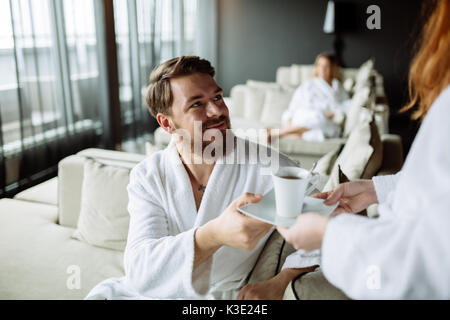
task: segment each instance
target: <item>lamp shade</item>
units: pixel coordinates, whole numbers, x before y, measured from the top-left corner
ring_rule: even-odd
[[[334,33],[335,31],[335,5],[334,1],[330,1],[332,0],[328,1],[326,14],[323,28],[323,32],[326,33]]]

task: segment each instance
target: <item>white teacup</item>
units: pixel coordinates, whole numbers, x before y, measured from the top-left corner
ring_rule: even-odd
[[[312,172],[302,168],[296,167],[282,167],[277,172],[272,174],[275,193],[277,215],[284,217],[297,217],[301,212],[303,205],[304,197],[308,195],[316,188],[320,181],[320,176],[318,173]],[[310,182],[314,179],[317,181]],[[307,186],[311,182],[311,186]]]

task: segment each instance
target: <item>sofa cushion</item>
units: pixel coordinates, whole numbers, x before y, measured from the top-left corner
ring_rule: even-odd
[[[266,88],[254,87],[247,86],[245,96],[244,113],[243,117],[247,119],[260,120],[263,108],[265,98]]]
[[[387,134],[382,134],[381,138],[383,146],[383,159],[381,167],[377,173],[377,175],[385,175],[394,174],[400,171],[403,165],[404,158],[401,137],[397,135]]]
[[[371,121],[370,123],[366,122],[361,123],[353,131],[339,156],[335,162],[328,181],[324,188],[324,191],[330,191],[339,185],[339,165],[342,169],[342,170],[350,180],[356,180],[371,175],[373,176],[381,166],[383,149],[375,122]]]
[[[279,89],[282,87],[279,83],[273,82],[260,81],[256,80],[250,80],[247,80],[246,85],[253,88],[262,89]]]
[[[338,146],[333,150],[329,152],[322,157],[317,161],[317,163],[316,167],[314,171],[322,175],[329,175],[333,167],[334,163],[339,155],[343,148],[343,145],[339,146]]]
[[[256,263],[247,280],[247,283],[252,283],[264,281],[269,279],[273,277],[280,272],[285,260],[286,260],[287,256],[294,252],[296,250],[290,244],[286,242],[278,232],[275,229],[269,238],[260,254]]]
[[[85,157],[94,158],[103,163],[112,164],[112,165],[117,164],[121,166],[132,167],[144,159],[145,155],[127,152],[118,151],[95,148],[89,148],[81,151],[76,154]]]
[[[90,159],[86,159],[84,166],[84,175],[82,187],[81,204],[81,209],[79,218],[77,228],[73,236],[78,239],[95,246],[117,250],[124,250],[126,245],[127,236],[129,224],[129,215],[127,210],[128,196],[126,188],[129,182],[129,174],[130,170],[126,168],[106,165]]]
[[[290,67],[290,79],[289,81],[290,85],[295,86],[299,86],[302,82],[302,65],[297,65],[295,64]]]
[[[279,149],[283,152],[289,154],[305,154],[316,155],[320,157],[335,149],[347,141],[341,138],[337,138],[327,139],[321,143],[310,141],[306,141],[301,139],[288,137],[282,137],[279,141]]]
[[[287,109],[291,100],[294,90],[286,88],[271,88],[266,91],[266,95],[260,120],[264,123],[270,123],[277,122],[281,127],[281,122],[283,112]]]
[[[306,81],[310,80],[314,77],[314,73],[315,65],[313,64],[309,65],[303,65],[301,69],[301,79],[302,83]]]
[[[342,291],[331,284],[324,276],[320,268],[317,268],[315,271],[303,274],[294,279],[288,286],[283,297],[284,300],[350,300]]]
[[[140,161],[145,158],[145,155],[129,153],[117,151],[98,149],[86,149],[75,155],[69,156],[60,161],[58,165],[58,194],[59,224],[69,227],[76,228],[81,207],[81,194],[84,171],[84,163],[87,158],[94,158],[99,162],[103,164],[131,169]]]
[[[34,202],[48,204],[57,206],[58,202],[58,178],[57,177],[50,179],[39,184],[33,187],[27,189],[15,195],[14,199]]]
[[[123,262],[123,253],[119,251],[109,250],[91,246],[83,242],[71,238],[74,229],[61,226],[57,224],[57,210],[55,206],[11,199],[0,199],[0,275],[0,299],[83,299],[92,288],[103,280],[112,277],[120,277],[124,275]],[[78,289],[76,279],[77,275],[81,276]]]
[[[360,178],[363,179],[371,179],[378,171],[382,166],[384,150],[383,146],[383,142],[381,140],[377,126],[374,119],[370,123],[370,139],[369,143],[373,150],[372,154],[369,159]]]
[[[297,87],[301,84],[308,80],[313,78],[314,68],[315,68],[314,64],[305,65],[293,64],[291,67],[291,75],[290,82],[291,86]]]
[[[230,97],[232,101],[232,105],[228,105],[230,117],[243,117],[244,115],[246,91],[247,86],[242,84],[238,84],[231,89],[230,93]]]
[[[287,66],[281,66],[283,67],[279,67],[276,72],[276,82],[282,85],[286,85],[291,86],[291,68]]]
[[[81,193],[83,177],[84,163],[84,157],[73,155],[65,158],[59,162],[58,167],[58,223],[63,226],[75,228],[77,224],[81,206]]]
[[[361,65],[356,75],[355,90],[356,91],[366,86],[368,86],[369,79],[374,69],[374,62],[371,58]]]
[[[360,122],[360,115],[361,111],[366,104],[369,98],[370,91],[368,87],[364,87],[356,92],[352,98],[351,101],[344,125],[344,129],[343,134],[344,137],[348,137],[357,124]]]

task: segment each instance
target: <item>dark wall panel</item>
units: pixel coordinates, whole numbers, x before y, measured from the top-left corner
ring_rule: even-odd
[[[324,34],[322,30],[327,4],[327,0],[219,0],[219,25],[218,70],[217,79],[228,95],[231,87],[250,79],[269,81],[274,81],[277,67],[294,63],[311,64],[319,52],[333,50],[334,35]],[[406,80],[411,55],[412,43],[420,24],[418,19],[421,7],[421,1],[415,0],[357,0],[352,1],[336,1],[349,7],[347,19],[352,19],[355,23],[350,23],[351,29],[343,33],[343,46],[342,59],[346,67],[357,67],[372,56],[376,61],[376,69],[384,75],[386,93],[392,110],[391,131],[403,135],[405,149],[408,149],[415,132],[416,125],[410,122],[407,115],[397,115],[396,111],[403,105],[407,97]],[[381,8],[381,30],[368,30],[366,26],[367,7],[373,3]]]

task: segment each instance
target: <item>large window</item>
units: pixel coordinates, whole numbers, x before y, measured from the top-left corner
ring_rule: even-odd
[[[60,157],[86,147],[99,145],[102,132],[100,110],[106,106],[102,95],[98,93],[100,83],[106,74],[100,74],[98,66],[99,53],[97,45],[99,41],[96,27],[96,11],[94,7],[94,0],[0,0],[0,79],[0,185],[3,191],[28,182],[36,175],[42,174],[51,169],[56,171],[56,164]]]
[[[176,56],[185,55],[191,55],[196,53],[195,36],[195,31],[198,26],[197,21],[197,12],[198,4],[197,0],[114,0],[115,23],[119,73],[121,114],[124,142],[128,150],[137,151],[143,146],[143,141],[150,138],[147,134],[154,130],[157,125],[155,120],[151,118],[146,108],[144,96],[148,83],[149,76],[153,68],[162,62]],[[135,150],[132,145],[137,146]]]
[[[0,19],[1,23],[0,50],[0,70],[6,71],[0,75],[0,96],[3,142],[4,152],[15,152],[20,148],[28,148],[30,144],[43,142],[46,138],[50,139],[62,134],[73,134],[87,127],[95,126],[94,122],[99,119],[100,103],[98,93],[99,74],[97,66],[97,43],[94,17],[93,0],[67,0],[56,2],[45,0],[0,0]],[[102,127],[97,123],[98,129]]]
[[[121,145],[126,151],[143,151],[144,141],[149,140],[158,123],[147,112],[144,98],[151,70],[163,61],[179,55],[201,55],[206,44],[198,45],[216,31],[207,25],[213,20],[216,0],[0,0],[0,196],[11,195],[56,173],[58,163],[63,157],[89,147],[109,147]],[[106,41],[115,37],[114,47]],[[128,143],[131,148],[123,147]]]

